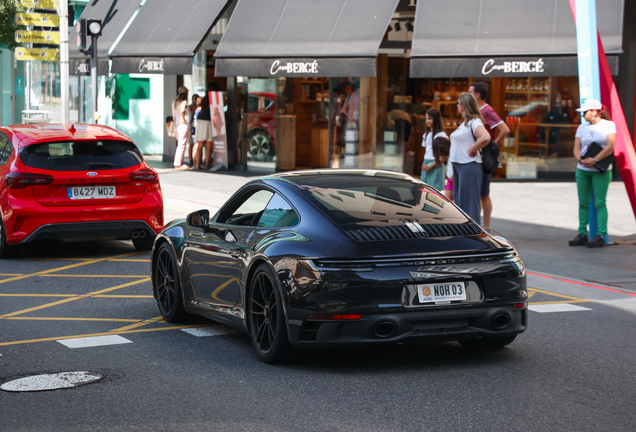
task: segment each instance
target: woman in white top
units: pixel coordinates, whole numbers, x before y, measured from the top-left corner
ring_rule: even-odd
[[[178,95],[172,106],[172,112],[175,125],[177,144],[174,161],[174,165],[176,169],[189,169],[189,166],[184,164],[184,158],[186,147],[190,133],[189,127],[190,121],[189,111],[187,105],[188,95],[188,91],[186,87],[182,86],[178,88]]]
[[[476,222],[480,223],[480,206],[481,186],[483,174],[481,165],[482,161],[479,151],[489,143],[491,137],[484,126],[484,121],[475,98],[471,93],[462,93],[457,103],[458,112],[464,117],[462,123],[450,136],[451,144],[449,160],[452,164],[453,176],[453,193],[455,203]]]
[[[448,135],[444,132],[442,120],[440,111],[436,109],[429,109],[426,113],[426,123],[428,131],[424,134],[422,144],[425,149],[424,159],[422,165],[421,180],[439,190],[443,190],[445,175],[445,168],[443,165],[439,167],[435,166],[435,159],[433,151],[433,140],[439,137],[448,138]]]
[[[579,162],[575,175],[579,201],[579,222],[578,235],[569,243],[571,247],[585,244],[589,247],[604,247],[606,243],[608,213],[606,205],[606,198],[612,175],[612,164],[608,166],[606,170],[598,169],[595,165],[604,159],[612,156],[616,137],[616,128],[614,122],[601,117],[606,114],[605,108],[598,100],[588,99],[578,111],[584,113],[585,122],[580,125],[576,131],[573,154]],[[589,220],[589,210],[592,191],[594,195],[594,204],[597,213],[598,233],[592,240],[588,241],[587,227]],[[582,158],[594,142],[603,149],[594,156]]]

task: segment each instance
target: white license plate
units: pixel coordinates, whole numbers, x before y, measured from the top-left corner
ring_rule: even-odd
[[[433,302],[437,303],[442,302],[448,302],[456,300],[466,300],[466,292],[464,282],[455,282],[453,283],[429,284],[417,286],[419,301],[421,303],[428,303]]]
[[[116,190],[115,186],[99,186],[97,187],[68,187],[67,192],[68,198],[73,200],[78,199],[103,199],[114,198],[116,195]]]

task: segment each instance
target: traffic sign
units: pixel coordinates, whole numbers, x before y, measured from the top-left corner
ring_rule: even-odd
[[[21,6],[26,8],[45,9],[56,9],[54,0],[16,0],[16,3]]]
[[[16,59],[24,61],[28,60],[45,61],[58,61],[59,49],[32,48],[26,48],[18,47],[15,51]]]
[[[16,24],[21,25],[27,25],[49,27],[59,27],[60,23],[60,19],[58,15],[54,14],[27,13],[18,13],[15,17]]]
[[[19,30],[15,32],[15,41],[19,43],[32,43],[47,44],[51,44],[60,45],[60,32],[33,31]]]

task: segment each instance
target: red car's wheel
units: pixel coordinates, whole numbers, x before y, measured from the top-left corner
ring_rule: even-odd
[[[12,258],[12,257],[16,256],[18,251],[18,247],[10,245],[6,242],[6,233],[4,225],[0,217],[0,259]]]

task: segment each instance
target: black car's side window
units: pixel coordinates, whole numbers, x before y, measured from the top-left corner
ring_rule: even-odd
[[[290,204],[278,194],[274,194],[259,219],[257,226],[270,228],[277,227],[289,227],[297,225],[299,222],[298,214],[294,211]]]
[[[0,165],[6,164],[13,150],[13,146],[7,136],[1,133],[0,134]]]
[[[234,225],[247,226],[255,226],[266,208],[274,193],[267,190],[258,190],[248,196],[243,200],[235,204],[236,210],[228,209],[227,213],[231,213],[228,218],[226,214],[221,216],[217,222]]]

